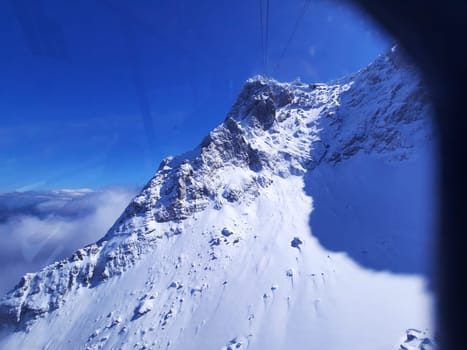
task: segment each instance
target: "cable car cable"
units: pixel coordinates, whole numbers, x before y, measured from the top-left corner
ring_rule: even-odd
[[[296,22],[290,35],[279,58],[278,62],[275,67],[274,71],[275,73],[279,69],[283,59],[289,47],[292,42],[295,35],[303,19],[311,4],[311,0],[305,0],[305,2],[302,11],[300,12]]]
[[[268,0],[266,0],[266,16],[265,35],[265,43],[264,62],[264,68],[266,75],[267,73],[268,54],[269,34],[269,9],[270,1]]]

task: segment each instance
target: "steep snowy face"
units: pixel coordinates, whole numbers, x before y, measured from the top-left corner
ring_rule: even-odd
[[[320,84],[282,83],[259,76],[248,80],[237,101],[223,123],[211,132],[194,151],[174,158],[170,157],[162,162],[156,175],[133,201],[123,217],[109,234],[125,234],[128,230],[122,223],[129,215],[154,219],[157,223],[185,219],[195,212],[201,211],[211,205],[222,207],[225,203],[239,200],[238,196],[257,197],[259,188],[267,186],[272,174],[284,177],[303,174],[308,168],[316,166],[322,161],[335,163],[361,152],[392,153],[393,157],[406,158],[414,144],[414,137],[424,138],[428,136],[427,117],[429,110],[428,98],[418,79],[413,79],[414,70],[406,70],[397,52],[379,58],[376,62],[359,73],[330,85]],[[241,168],[244,176],[234,184],[228,174]]]
[[[311,142],[318,139],[318,122],[320,113],[324,108],[331,109],[337,105],[337,95],[349,88],[349,84],[330,86],[324,86],[314,89],[304,84],[283,84],[257,76],[247,82],[238,100],[222,125],[213,130],[193,152],[174,158],[168,158],[163,161],[156,175],[127,210],[127,214],[153,218],[157,223],[185,219],[195,212],[201,211],[211,205],[221,208],[225,203],[238,201],[240,196],[253,198],[257,196],[261,187],[267,187],[272,175],[286,176],[304,172],[311,158],[310,153]],[[234,181],[230,175],[241,168],[241,176]]]
[[[89,349],[106,348],[236,348],[250,346],[260,349],[269,346],[277,349],[308,344],[334,349],[346,343],[358,342],[362,348],[376,348],[382,344],[396,344],[407,327],[429,326],[429,298],[423,290],[423,279],[375,274],[358,266],[342,252],[333,256],[319,245],[308,226],[313,200],[304,190],[304,178],[324,165],[335,166],[359,155],[400,162],[410,159],[420,145],[429,142],[430,132],[428,125],[429,106],[426,95],[413,68],[403,63],[396,49],[356,74],[328,84],[282,83],[260,76],[248,80],[224,122],[216,128],[193,151],[163,160],[155,175],[101,240],[76,252],[68,259],[48,266],[38,272],[25,275],[17,286],[0,301],[0,320],[4,327],[1,343],[5,347],[46,346],[50,348],[63,348],[66,343],[81,349],[85,344]],[[363,316],[358,327],[380,327],[387,317],[394,318],[383,340],[376,329],[358,340],[355,330],[339,331],[346,340],[330,340],[333,328],[345,328],[344,320],[350,321],[348,312],[358,312],[358,300],[369,295],[378,303],[378,315]],[[399,288],[401,312],[388,308],[383,290]],[[364,283],[365,291],[360,293],[354,283]],[[262,322],[272,315],[275,321]]]

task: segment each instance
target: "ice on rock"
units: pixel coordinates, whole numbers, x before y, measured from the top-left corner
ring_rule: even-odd
[[[135,318],[139,317],[153,310],[155,303],[156,296],[154,295],[145,295],[147,296],[143,297],[140,303],[135,310],[134,315]]]
[[[231,350],[244,349],[248,348],[248,339],[245,337],[236,337],[228,342],[225,346],[220,349],[223,350]]]
[[[300,238],[296,237],[295,236],[291,242],[291,247],[296,248],[300,250],[300,246],[304,243],[303,242]]]
[[[232,231],[226,228],[223,228],[221,232],[223,236],[228,237],[232,235],[233,233]]]
[[[431,339],[427,331],[423,331],[415,329],[407,329],[404,341],[400,345],[399,350],[434,350],[438,348],[435,341]]]
[[[177,281],[173,281],[169,286],[169,288],[179,289],[183,288],[183,283]]]

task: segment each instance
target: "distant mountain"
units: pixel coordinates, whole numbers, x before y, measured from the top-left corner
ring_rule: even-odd
[[[248,80],[224,122],[216,128],[193,151],[163,160],[155,175],[101,240],[75,252],[69,259],[55,263],[38,272],[25,275],[16,287],[0,300],[0,349],[196,349],[428,349],[435,344],[430,339],[432,326],[431,297],[426,276],[433,208],[431,192],[432,138],[429,101],[414,67],[406,63],[395,47],[362,71],[329,84],[283,83],[261,76]]]

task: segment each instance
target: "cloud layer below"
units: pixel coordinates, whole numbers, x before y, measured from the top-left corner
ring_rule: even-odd
[[[100,191],[86,190],[64,190],[41,192],[20,192],[0,194],[0,295],[4,294],[15,285],[23,274],[36,271],[52,262],[66,257],[78,249],[101,238],[116,220],[136,193],[136,188],[120,188],[108,188]]]

